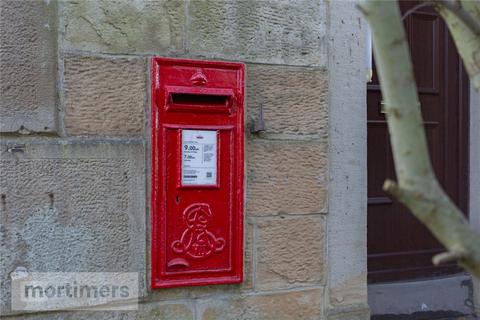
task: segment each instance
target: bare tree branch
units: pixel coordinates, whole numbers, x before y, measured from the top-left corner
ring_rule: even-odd
[[[445,21],[455,42],[457,48],[466,68],[472,84],[477,91],[480,92],[480,34],[479,30],[480,20],[480,0],[434,0],[433,2],[437,4],[435,8],[441,15]]]
[[[450,0],[434,0],[430,2],[444,7],[456,15],[459,19],[465,23],[465,24],[475,35],[480,36],[480,21],[478,20],[465,9],[460,1]]]
[[[402,16],[402,20],[406,19],[407,17],[419,9],[425,7],[432,6],[434,5],[433,1],[429,1],[425,0],[427,1],[418,4],[406,11]]]
[[[459,249],[460,250],[446,252],[435,255],[432,260],[434,265],[446,264],[446,263],[458,261],[466,257],[466,253]]]

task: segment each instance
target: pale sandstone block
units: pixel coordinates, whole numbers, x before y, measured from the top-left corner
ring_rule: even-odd
[[[22,133],[37,132],[56,132],[56,101],[57,93],[56,89],[57,71],[57,1],[33,1],[1,0],[0,6],[0,132],[18,132]]]
[[[144,147],[141,141],[86,144],[84,140],[70,140],[50,141],[40,140],[26,143],[24,151],[8,152],[15,142],[3,141],[0,147],[0,192],[2,199],[0,206],[1,227],[0,267],[2,294],[2,313],[10,311],[10,273],[18,267],[23,267],[29,272],[139,272],[140,295],[145,295],[145,239],[146,235],[145,212],[145,172]]]
[[[161,303],[149,302],[140,304],[138,312],[136,312],[135,320],[189,320],[193,320],[194,316],[193,305],[189,305],[181,302]]]
[[[352,275],[344,281],[330,288],[330,304],[334,306],[348,305],[357,304],[367,304],[368,297],[367,282],[367,272],[356,275]]]
[[[193,306],[187,303],[177,302],[166,302],[162,303],[148,302],[146,303],[139,303],[138,310],[128,311],[93,311],[89,310],[69,311],[41,313],[35,313],[28,315],[27,314],[8,317],[5,319],[26,320],[49,320],[53,319],[72,320],[194,320]]]
[[[88,135],[123,136],[142,135],[144,128],[144,111],[147,101],[147,72],[145,59],[139,58],[111,58],[69,56],[65,58],[65,120],[66,130],[69,135]]]
[[[247,99],[247,120],[250,128],[259,115],[262,105],[266,131],[260,135],[265,138],[271,137],[284,138],[327,139],[328,131],[328,74],[326,70],[321,68],[314,68],[268,65],[248,64],[247,69],[247,79],[246,83]]]
[[[247,164],[247,195],[246,208],[248,214],[257,216],[287,213],[292,214],[319,213],[325,211],[327,191],[327,164],[328,160],[327,149],[327,141],[304,142],[300,141],[270,141],[255,139],[248,141],[246,158]]]
[[[135,1],[125,0],[115,0],[75,1],[67,0],[63,2],[64,32],[64,48],[84,50],[108,53],[147,53],[174,52],[183,49],[185,17],[185,5],[183,0],[139,0]]]
[[[212,299],[199,301],[197,305],[197,309],[201,319],[206,320],[238,320],[257,319],[270,320],[313,319],[320,319],[322,314],[322,289],[309,289],[311,290],[283,292],[268,294],[261,294],[245,296],[239,296],[222,299]]]
[[[294,287],[319,284],[324,279],[325,249],[325,220],[322,215],[315,216],[286,217],[264,218],[258,218],[256,231],[257,245],[256,273],[255,290],[273,290],[277,288]]]
[[[326,29],[327,17],[326,1],[320,0],[303,0],[261,1],[253,0],[231,1],[188,1],[187,40],[187,49],[189,53],[209,57],[279,64],[310,65],[325,66],[327,61]]]
[[[351,304],[346,306],[338,307],[331,307],[326,310],[326,319],[329,320],[370,320],[370,312],[369,308],[367,304]]]
[[[81,310],[77,311],[49,312],[44,312],[7,316],[3,319],[12,320],[50,320],[54,319],[69,320],[131,320],[136,320],[136,315],[135,311],[92,311]]]

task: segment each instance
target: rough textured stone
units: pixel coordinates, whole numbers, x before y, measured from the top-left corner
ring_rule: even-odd
[[[132,311],[93,311],[83,310],[67,312],[58,312],[40,313],[28,315],[17,315],[10,317],[6,317],[6,319],[25,320],[49,320],[53,319],[72,320],[193,320],[194,318],[193,305],[181,302],[170,302],[166,303],[139,303],[138,310]]]
[[[315,68],[249,64],[247,68],[247,92],[248,120],[250,127],[259,116],[260,106],[262,106],[266,130],[260,135],[263,137],[288,138],[292,137],[309,139],[316,138],[326,139],[328,132],[328,75],[325,69]]]
[[[356,304],[367,304],[367,272],[359,275],[353,275],[345,281],[341,283],[335,285],[330,288],[330,303],[333,305]]]
[[[324,212],[326,203],[327,177],[327,141],[304,142],[300,141],[263,141],[259,139],[247,141],[247,202],[246,206],[248,214],[257,216],[284,213],[298,214]]]
[[[229,299],[213,299],[201,301],[197,304],[197,309],[201,320],[227,320],[231,319],[234,320],[261,319],[265,320],[316,319],[321,319],[322,307],[321,301],[322,293],[321,289],[310,289],[312,290],[284,292],[269,294],[264,294],[233,297]]]
[[[1,0],[0,6],[0,132],[14,132],[27,133],[32,131],[37,132],[54,132],[56,128],[56,103],[57,11],[56,1],[31,1]]]
[[[367,271],[367,144],[365,72],[367,65],[364,52],[368,43],[366,36],[367,23],[353,1],[336,1],[331,3],[329,11],[330,49],[332,53],[329,57],[329,102],[330,106],[329,121],[329,191],[327,224],[328,236],[328,283],[332,299],[329,303],[344,306],[358,302],[361,297],[366,298],[367,290],[365,275]]]
[[[116,0],[80,1],[66,0],[63,5],[64,29],[64,48],[69,49],[75,49],[115,53],[147,53],[172,52],[183,49],[185,17],[185,6],[183,0]]]
[[[24,267],[29,272],[114,272],[127,271],[140,273],[140,295],[145,293],[145,212],[144,151],[142,142],[127,142],[96,143],[85,141],[38,141],[26,143],[24,151],[11,151],[14,142],[3,141],[1,146],[0,163],[1,224],[0,271],[2,292],[3,312],[9,308],[10,273],[18,267]]]
[[[244,280],[241,286],[241,291],[249,291],[253,289],[254,265],[253,267],[254,260],[253,255],[254,257],[254,249],[255,251],[254,242],[254,231],[252,223],[245,221],[244,226],[245,231],[244,234]]]
[[[136,315],[135,320],[175,320],[189,320],[194,318],[193,306],[190,306],[183,303],[173,303],[157,304],[159,303],[149,303],[141,304],[139,310]]]
[[[370,314],[369,309],[367,304],[352,304],[345,307],[329,308],[326,312],[327,317],[325,318],[328,320],[370,320]]]
[[[325,245],[324,241],[325,231],[325,223],[323,215],[313,216],[262,218],[258,218],[256,233],[257,244],[256,253],[256,269],[255,290],[269,290],[291,286],[296,286],[318,284],[323,278],[325,258]]]
[[[266,1],[248,0],[236,1],[227,0],[223,1],[188,1],[187,48],[189,53],[210,57],[272,63],[282,63],[300,65],[325,65],[326,59],[326,42],[324,38],[326,33],[326,8],[324,0],[274,1]]]
[[[146,76],[147,72],[145,59],[133,58],[110,58],[68,56],[65,60],[65,120],[67,133],[71,135],[100,135],[117,136],[142,135],[144,126],[144,111],[147,99]]]
[[[16,320],[83,320],[136,320],[136,315],[139,314],[135,311],[94,311],[78,310],[80,311],[61,312],[35,313],[18,315],[14,315],[3,317],[3,319]]]

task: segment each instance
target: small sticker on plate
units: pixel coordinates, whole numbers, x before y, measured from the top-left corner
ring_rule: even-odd
[[[197,130],[182,130],[182,185],[217,185],[217,131]]]

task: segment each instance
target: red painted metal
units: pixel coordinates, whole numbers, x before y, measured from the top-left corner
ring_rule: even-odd
[[[243,279],[243,208],[244,158],[244,65],[239,63],[185,60],[154,57],[152,61],[151,79],[152,111],[151,225],[152,231],[151,256],[152,260],[151,279],[152,288],[233,283],[240,283]],[[182,130],[203,130],[216,132],[216,182],[205,185],[182,184],[182,139]]]

